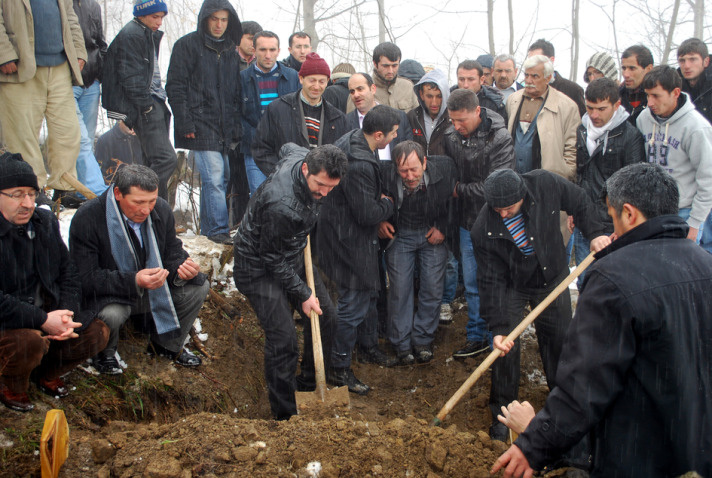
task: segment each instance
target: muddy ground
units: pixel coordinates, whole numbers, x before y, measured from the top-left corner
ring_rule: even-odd
[[[203,357],[204,365],[196,369],[178,368],[165,359],[155,359],[145,355],[147,336],[133,328],[125,328],[118,351],[129,368],[118,377],[98,376],[77,368],[65,378],[71,389],[70,396],[61,400],[48,397],[31,385],[30,396],[37,408],[26,415],[3,407],[0,419],[0,476],[40,476],[39,439],[46,410],[63,408],[70,426],[70,452],[59,476],[70,477],[264,477],[320,476],[325,477],[421,477],[484,477],[506,444],[490,441],[487,431],[491,420],[487,407],[490,380],[487,372],[448,417],[442,427],[430,427],[431,420],[486,356],[461,361],[452,359],[451,353],[463,343],[467,314],[463,298],[456,301],[455,323],[438,328],[434,351],[436,356],[430,364],[391,368],[354,363],[355,375],[373,388],[367,397],[351,395],[351,410],[330,410],[326,413],[294,417],[286,423],[271,420],[263,374],[263,334],[246,299],[235,290],[226,296],[227,302],[239,312],[232,317],[207,300],[200,314],[203,332],[209,334],[204,346],[212,358]],[[548,391],[541,376],[536,340],[530,335],[524,342],[520,399],[530,400],[537,409],[541,407]]]

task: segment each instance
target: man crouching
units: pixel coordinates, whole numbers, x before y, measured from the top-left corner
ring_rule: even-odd
[[[271,409],[275,419],[287,419],[296,413],[295,390],[309,391],[315,389],[315,375],[313,359],[311,328],[304,326],[304,350],[300,377],[295,377],[299,352],[295,327],[290,305],[294,305],[307,320],[312,309],[320,316],[324,358],[327,369],[330,365],[332,334],[336,311],[319,276],[315,271],[315,292],[306,285],[303,253],[309,235],[315,228],[321,199],[338,185],[347,168],[347,157],[341,150],[331,145],[320,146],[307,153],[307,149],[288,142],[280,151],[281,160],[275,171],[261,186],[251,198],[246,212],[238,228],[234,244],[234,278],[237,287],[249,300],[265,333],[264,362]]]

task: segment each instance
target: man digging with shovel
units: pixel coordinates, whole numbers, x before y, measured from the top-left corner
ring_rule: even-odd
[[[347,157],[341,150],[329,144],[310,150],[290,143],[282,147],[277,168],[250,199],[247,210],[236,233],[234,244],[234,278],[237,287],[249,300],[265,333],[265,374],[272,413],[277,420],[286,420],[297,413],[295,390],[310,391],[316,388],[311,328],[304,326],[304,339],[305,343],[300,376],[296,377],[299,349],[290,303],[304,315],[305,325],[312,310],[320,316],[321,334],[324,344],[324,357],[329,360],[331,353],[331,340],[336,311],[317,273],[314,292],[306,284],[303,252],[309,236],[316,224],[321,199],[337,186],[347,170]]]
[[[471,229],[471,233],[478,270],[477,279],[481,294],[480,312],[494,335],[494,347],[508,353],[495,362],[492,368],[492,381],[489,404],[493,419],[490,434],[491,438],[506,441],[509,430],[496,419],[501,408],[517,398],[520,372],[520,341],[505,343],[504,338],[521,319],[526,305],[530,304],[533,310],[569,273],[565,249],[559,226],[559,212],[563,210],[574,216],[575,222],[591,242],[591,249],[597,251],[609,244],[611,240],[603,234],[605,227],[596,217],[592,203],[583,190],[566,179],[544,170],[536,170],[520,175],[511,169],[493,171],[484,182],[485,204]],[[557,364],[563,345],[563,338],[571,320],[571,301],[568,288],[541,314],[536,323],[537,336],[548,385],[553,390]]]

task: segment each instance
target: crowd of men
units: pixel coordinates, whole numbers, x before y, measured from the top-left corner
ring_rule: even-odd
[[[449,86],[446,73],[408,59],[407,73],[398,46],[386,41],[373,50],[373,72],[358,72],[347,62],[332,68],[311,47],[311,37],[302,31],[289,36],[287,58],[279,62],[280,38],[253,21],[241,21],[229,0],[203,0],[195,31],[180,38],[173,47],[164,87],[158,59],[166,1],[134,0],[133,17],[107,46],[102,35],[100,6],[93,0],[37,0],[17,6],[12,0],[0,0],[4,14],[0,24],[0,122],[6,151],[0,159],[0,254],[5,272],[0,280],[0,401],[13,410],[30,411],[29,381],[56,397],[69,393],[61,375],[89,357],[102,375],[124,372],[117,353],[120,329],[129,319],[151,335],[147,351],[187,367],[199,367],[202,360],[183,346],[210,286],[177,237],[167,186],[177,162],[175,147],[190,150],[201,179],[200,233],[216,243],[234,245],[234,280],[251,304],[265,333],[265,374],[272,414],[279,420],[296,414],[295,392],[315,389],[310,327],[305,327],[301,365],[292,308],[307,321],[312,311],[319,315],[327,382],[365,396],[371,388],[353,373],[352,360],[388,367],[431,362],[437,326],[452,323],[451,306],[461,273],[468,312],[463,345],[451,354],[463,360],[495,348],[504,355],[492,367],[490,436],[505,441],[523,413],[518,404],[520,344],[505,339],[525,313],[547,298],[568,273],[570,260],[580,263],[593,251],[598,261],[578,280],[581,297],[574,318],[568,289],[558,296],[537,321],[537,337],[550,395],[544,410],[521,426],[522,435],[496,464],[508,476],[530,476],[573,449],[592,456],[596,476],[668,476],[693,471],[712,475],[712,325],[708,297],[712,290],[712,74],[707,46],[695,37],[679,44],[678,68],[654,64],[650,49],[637,44],[622,52],[620,83],[615,59],[600,51],[587,61],[583,88],[554,71],[555,47],[543,38],[532,43],[521,66],[512,55],[484,56],[458,64],[456,85]],[[72,221],[67,250],[52,214],[36,205],[80,206]],[[115,126],[93,147],[99,99]],[[314,255],[315,290],[307,287],[304,254],[310,236]],[[46,160],[40,150],[38,132],[44,118],[48,128]],[[88,201],[74,189],[77,179],[99,197]]]

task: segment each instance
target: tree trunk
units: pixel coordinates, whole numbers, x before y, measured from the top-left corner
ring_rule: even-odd
[[[693,7],[694,17],[694,37],[704,41],[704,21],[705,11],[704,0],[696,0]]]
[[[513,7],[512,0],[508,0],[508,10],[509,32],[509,54],[514,56],[514,36],[513,13]]]
[[[495,54],[494,33],[494,25],[493,16],[494,0],[487,0],[487,14],[488,26],[489,48],[489,52],[492,56]]]
[[[570,81],[576,81],[577,74],[577,67],[579,59],[579,22],[580,0],[572,0],[572,29],[571,33],[572,37],[571,50],[571,58]]]
[[[303,31],[311,37],[311,43],[312,51],[317,51],[319,39],[316,29],[315,14],[315,6],[316,0],[303,0],[303,20],[304,22]]]
[[[661,64],[665,65],[668,64],[669,56],[671,50],[675,26],[677,22],[677,20],[680,4],[680,0],[675,0],[673,6],[673,12],[670,21],[665,43]]]
[[[386,35],[385,14],[385,6],[384,4],[385,0],[377,0],[378,12],[378,32],[379,44],[386,41]]]

